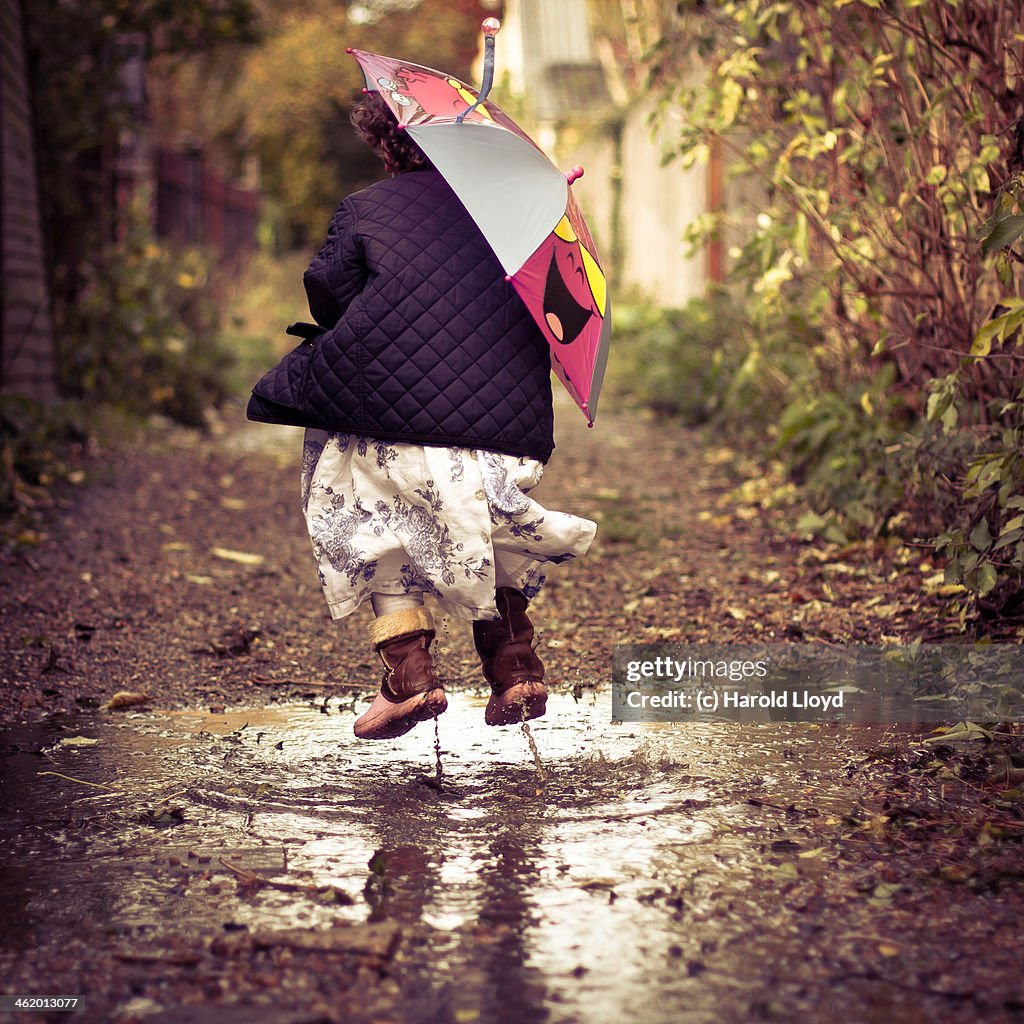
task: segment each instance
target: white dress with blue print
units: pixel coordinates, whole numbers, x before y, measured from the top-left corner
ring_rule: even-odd
[[[326,600],[334,619],[348,615],[373,593],[392,595],[418,593],[434,595],[443,612],[470,620],[497,617],[494,596],[496,586],[515,586],[532,599],[544,585],[546,567],[587,553],[596,531],[596,523],[570,514],[548,510],[527,495],[540,481],[544,467],[538,460],[477,449],[436,447],[385,441],[317,430],[305,431],[302,474],[302,504]]]

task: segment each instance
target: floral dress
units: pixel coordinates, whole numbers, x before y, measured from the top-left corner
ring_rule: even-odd
[[[303,445],[302,504],[327,603],[334,619],[348,615],[371,595],[431,594],[446,613],[468,619],[496,618],[495,586],[515,586],[532,599],[546,580],[545,567],[585,554],[596,534],[595,522],[546,509],[527,495],[540,481],[544,467],[538,460],[478,449],[437,447],[393,442],[307,429]]]

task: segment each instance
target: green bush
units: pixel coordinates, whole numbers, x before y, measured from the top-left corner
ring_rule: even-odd
[[[7,519],[20,511],[31,509],[55,480],[69,475],[86,438],[79,411],[73,404],[65,403],[46,408],[34,400],[12,394],[2,394],[0,398],[0,517]]]
[[[207,408],[220,404],[227,396],[226,377],[233,359],[220,340],[220,309],[211,287],[212,260],[196,249],[176,249],[155,240],[147,229],[133,224],[123,240],[97,255],[83,270],[84,281],[74,306],[57,308],[57,332],[61,392],[68,397],[116,405],[129,412],[144,415],[157,412],[189,426],[203,426]]]
[[[297,343],[297,339],[285,334],[285,328],[289,323],[310,318],[301,278],[309,260],[309,252],[278,254],[256,253],[225,291],[223,343],[235,362],[229,378],[230,390],[241,397],[247,395],[253,384]]]
[[[947,581],[965,586],[964,619],[978,610],[1005,617],[1024,604],[1024,360],[1024,178],[1019,95],[1005,84],[1020,77],[1020,32],[1024,0],[998,5],[912,0],[683,0],[677,32],[661,40],[651,61],[654,91],[667,101],[665,124],[678,125],[678,157],[685,167],[718,158],[737,187],[717,209],[698,219],[686,236],[692,244],[730,239],[728,277],[754,325],[778,317],[780,308],[803,309],[824,338],[788,390],[776,451],[797,478],[816,513],[806,521],[837,538],[895,530],[933,543],[948,562]],[[676,73],[695,61],[704,71],[696,79]]]
[[[609,384],[612,390],[644,404],[660,414],[676,416],[691,426],[709,423],[729,432],[762,431],[774,423],[783,410],[793,379],[804,371],[815,336],[808,322],[794,310],[756,329],[744,314],[743,306],[724,291],[716,291],[706,299],[694,299],[681,309],[660,309],[643,301],[616,306]]]
[[[945,472],[962,461],[969,442],[962,436],[946,437],[912,412],[893,385],[898,371],[891,365],[883,365],[870,380],[842,391],[815,387],[813,378],[794,390],[794,395],[781,416],[774,451],[801,489],[802,498],[812,511],[799,522],[800,531],[814,533],[842,544],[859,537],[895,534],[914,539],[937,532],[954,512],[955,500],[941,484]]]
[[[643,304],[620,306],[615,309],[614,344],[609,379],[613,391],[632,398],[662,414],[681,417],[689,424],[705,422],[720,404],[723,369],[723,349],[710,346],[711,320],[704,304],[694,303],[684,309],[662,310]]]
[[[938,533],[955,513],[956,500],[940,482],[964,469],[974,447],[968,434],[946,434],[918,414],[896,386],[897,370],[891,363],[878,363],[871,377],[853,378],[814,324],[813,303],[794,298],[768,314],[757,303],[720,289],[707,300],[694,300],[683,309],[659,310],[644,302],[618,306],[609,387],[664,415],[673,416],[690,425],[706,425],[717,435],[748,442],[781,462],[790,478],[798,484],[807,513],[799,520],[799,529],[841,544],[860,537],[897,533],[909,539]]]
[[[973,602],[983,614],[995,616],[1018,614],[1024,602],[1024,388],[1014,400],[994,400],[985,408],[990,421],[984,431],[958,435],[969,441],[953,478],[962,482],[958,517],[950,517],[935,542],[938,551],[947,556],[946,582],[963,584],[973,596]],[[956,374],[936,382],[929,403],[929,417],[942,423],[946,434],[955,437],[960,396]]]

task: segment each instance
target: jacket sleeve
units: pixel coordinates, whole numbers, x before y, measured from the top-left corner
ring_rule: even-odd
[[[306,271],[303,280],[311,313],[318,324],[328,329],[335,326],[351,302],[363,289],[369,276],[361,243],[357,233],[357,216],[349,201],[345,200],[332,218],[326,240]]]

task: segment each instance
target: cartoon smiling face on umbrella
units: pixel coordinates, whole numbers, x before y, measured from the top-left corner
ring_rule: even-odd
[[[546,276],[540,307],[542,318],[534,317],[545,326],[555,342],[566,345],[574,341],[593,318],[603,319],[606,307],[607,289],[605,277],[592,251],[593,245],[584,229],[585,242],[567,214],[554,229],[551,237],[534,257],[542,267],[547,262]]]

